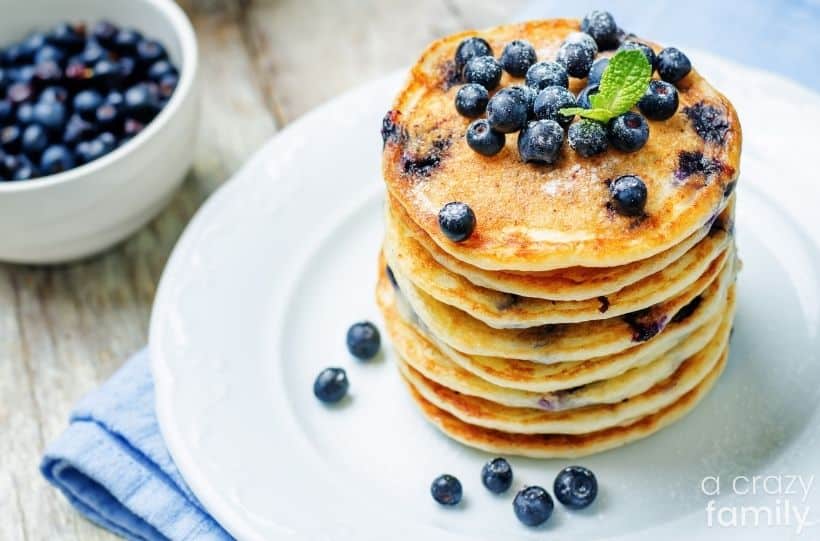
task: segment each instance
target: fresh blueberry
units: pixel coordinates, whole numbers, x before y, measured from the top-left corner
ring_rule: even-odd
[[[177,71],[169,61],[165,60],[159,60],[151,65],[147,72],[148,78],[156,82],[158,82],[164,77],[168,75],[176,75]]]
[[[587,85],[598,85],[600,82],[602,77],[605,70],[608,66],[609,62],[609,58],[601,58],[595,61],[594,61],[587,77]]]
[[[595,499],[597,495],[597,481],[595,476],[589,469],[579,466],[571,466],[563,469],[557,476],[554,483],[554,493],[557,500],[567,507],[573,509],[581,509],[590,505]]]
[[[438,212],[438,223],[441,230],[447,238],[454,242],[462,242],[471,236],[476,226],[476,217],[473,211],[467,204],[460,202],[449,202]]]
[[[0,125],[6,124],[10,122],[14,116],[14,109],[10,101],[6,99],[0,99]]]
[[[628,216],[638,216],[642,214],[646,205],[647,195],[647,189],[645,183],[637,175],[624,175],[615,179],[610,186],[610,190],[615,208],[620,214]]]
[[[458,46],[455,55],[455,66],[457,73],[461,74],[467,63],[474,58],[482,56],[492,56],[493,52],[487,41],[478,37],[471,37],[462,41]]]
[[[125,28],[118,31],[113,40],[112,47],[121,54],[135,54],[138,43],[142,40],[142,35],[136,30],[129,28]]]
[[[464,80],[469,83],[476,83],[485,87],[486,89],[491,90],[497,87],[500,81],[502,73],[502,68],[496,59],[491,56],[481,56],[474,58],[467,62],[464,69]]]
[[[114,106],[109,103],[104,103],[95,110],[94,119],[99,127],[103,129],[110,130],[114,129],[119,124],[120,116],[120,111]]]
[[[135,59],[128,56],[126,56],[119,59],[118,64],[120,74],[123,80],[127,83],[133,82],[137,73],[137,63]]]
[[[321,401],[325,403],[335,403],[339,401],[346,395],[349,388],[349,382],[345,370],[337,367],[329,367],[321,371],[315,380],[313,388],[314,395]]]
[[[83,90],[75,95],[73,102],[74,111],[86,120],[91,120],[94,118],[97,108],[101,106],[103,102],[103,98],[101,94],[94,90]]]
[[[2,51],[2,63],[6,66],[10,67],[19,65],[29,60],[26,56],[26,50],[22,44],[17,43],[9,46]]]
[[[38,158],[49,144],[49,137],[47,131],[41,126],[37,124],[32,124],[25,129],[22,136],[22,149],[25,154],[32,158]]]
[[[528,42],[524,40],[514,40],[505,46],[500,59],[501,66],[511,75],[515,77],[523,77],[531,66],[536,62],[536,53],[534,47]]]
[[[47,41],[53,45],[62,49],[74,52],[81,50],[85,41],[84,31],[80,27],[76,27],[69,23],[65,22],[57,25],[52,30],[46,37]]]
[[[576,43],[584,45],[587,48],[592,50],[594,54],[598,54],[598,49],[597,44],[592,36],[584,32],[572,32],[564,39],[564,44]]]
[[[587,119],[583,119],[578,122],[571,124],[568,130],[568,140],[570,147],[583,157],[587,157],[601,153],[607,150],[607,130],[601,123]]]
[[[506,139],[504,134],[491,129],[489,123],[486,119],[479,119],[472,122],[468,128],[466,134],[467,145],[476,152],[485,156],[492,156],[499,153],[505,146]]]
[[[672,47],[668,47],[658,52],[656,60],[658,73],[663,80],[671,83],[675,83],[685,77],[691,70],[691,63],[686,55],[676,48]]]
[[[123,79],[123,75],[119,63],[110,60],[104,59],[95,64],[92,71],[94,80],[96,84],[105,89],[113,89],[119,86]]]
[[[117,141],[115,136],[109,132],[103,132],[97,138],[109,151],[114,149],[117,145]]]
[[[518,148],[519,154],[523,161],[539,163],[552,164],[558,159],[564,139],[564,131],[560,124],[552,120],[538,120],[530,122],[519,134],[518,141]]]
[[[641,112],[648,118],[654,120],[665,120],[674,115],[677,110],[679,102],[678,93],[675,86],[667,82],[659,80],[651,80],[644,96],[639,100],[638,105]]]
[[[21,126],[25,126],[32,123],[34,114],[33,115],[34,108],[33,104],[29,103],[22,103],[17,109],[16,116],[16,120]]]
[[[560,86],[568,89],[569,78],[565,68],[560,63],[544,61],[533,64],[527,72],[525,80],[527,85],[537,91],[539,91],[551,86]]]
[[[508,87],[500,90],[490,99],[487,108],[487,118],[490,128],[498,132],[505,133],[510,133],[522,129],[527,122],[529,109],[527,101],[527,96],[519,90],[512,90]]]
[[[83,141],[77,145],[75,153],[79,162],[82,164],[88,163],[101,157],[108,153],[116,147],[116,142],[111,134],[107,134],[111,137],[98,137],[89,141]]]
[[[36,65],[33,78],[32,79],[32,83],[40,87],[57,84],[62,81],[64,72],[56,62],[52,61],[46,61]]]
[[[469,118],[474,118],[482,115],[487,107],[489,96],[487,89],[481,85],[472,83],[463,86],[457,91],[455,99],[455,105],[457,110],[460,114]]]
[[[64,103],[68,99],[69,93],[65,87],[59,86],[51,86],[41,91],[38,101],[43,102],[57,102]]]
[[[652,48],[643,43],[629,40],[630,41],[624,41],[618,49],[619,51],[624,50],[640,50],[644,55],[652,70],[654,70],[656,63],[656,56]]]
[[[649,127],[644,117],[639,114],[632,112],[627,112],[611,120],[608,127],[609,133],[609,140],[613,147],[625,152],[635,152],[644,146],[649,136]]]
[[[45,46],[47,42],[45,33],[40,32],[36,32],[29,35],[21,44],[22,50],[25,57],[29,59],[33,59],[36,52],[44,46]]]
[[[28,160],[21,160],[12,174],[12,179],[16,181],[23,180],[29,180],[40,176],[39,170]]]
[[[495,458],[484,465],[482,469],[481,476],[482,482],[487,489],[494,493],[499,494],[508,490],[512,484],[513,476],[513,472],[511,466],[508,461],[503,458]]]
[[[361,360],[368,360],[373,358],[379,351],[381,342],[380,338],[380,334],[376,326],[372,323],[368,321],[364,321],[353,324],[349,329],[346,336],[346,342],[348,350],[353,356]]]
[[[513,503],[514,512],[519,521],[528,526],[533,527],[541,525],[549,519],[554,509],[554,504],[552,498],[542,487],[536,486],[532,486],[522,489],[515,497]]]
[[[159,105],[156,94],[151,86],[145,83],[141,83],[128,89],[124,95],[124,103],[125,111],[131,116],[140,120],[150,120],[155,116],[159,109]]]
[[[168,100],[172,95],[178,83],[178,76],[174,73],[170,73],[165,75],[160,79],[158,83],[159,91],[160,96]]]
[[[96,23],[92,28],[91,33],[92,37],[105,47],[109,48],[113,46],[115,38],[118,32],[118,28],[111,22],[103,20]]]
[[[74,114],[69,118],[62,136],[62,142],[67,145],[73,146],[94,136],[96,132],[94,126],[90,123],[84,120],[78,115]]]
[[[432,482],[430,490],[433,498],[437,503],[447,506],[453,506],[458,504],[462,498],[462,486],[459,480],[454,476],[447,474],[443,474],[438,477]]]
[[[156,62],[166,57],[166,51],[160,43],[154,40],[147,39],[143,39],[137,44],[136,51],[136,55],[141,65],[146,66],[150,66]]]
[[[583,41],[567,41],[560,46],[555,60],[564,67],[569,75],[573,77],[582,78],[587,77],[593,63],[597,50],[594,43],[590,43]]]
[[[35,65],[25,65],[15,68],[11,68],[7,71],[10,84],[16,83],[31,84],[35,74]]]
[[[89,67],[95,65],[98,61],[109,58],[108,52],[96,41],[89,41],[80,55],[80,60],[85,66]]]
[[[533,88],[526,86],[513,85],[505,88],[506,91],[517,93],[525,103],[527,107],[527,111],[528,119],[534,119],[534,104],[537,93]]]
[[[33,61],[34,64],[41,64],[47,62],[53,62],[59,65],[65,61],[65,53],[60,49],[52,45],[46,45],[42,47],[35,53]]]
[[[71,169],[75,166],[75,161],[69,149],[62,145],[53,145],[45,149],[40,160],[40,169],[42,173],[46,175],[55,174]]]
[[[581,23],[581,31],[586,33],[593,37],[601,51],[615,48],[618,44],[618,28],[613,17],[609,12],[594,10],[585,16]]]
[[[54,101],[49,101],[45,102],[41,101],[34,105],[33,110],[33,121],[41,125],[52,133],[57,132],[61,132],[64,127],[66,120],[66,108],[62,103]]]
[[[577,102],[577,106],[586,109],[592,108],[590,100],[591,96],[598,93],[599,89],[599,85],[596,83],[587,86],[579,93],[576,100]]]
[[[27,83],[14,83],[8,87],[6,94],[6,98],[10,100],[14,104],[19,104],[30,100],[34,94],[31,85]]]
[[[568,89],[558,86],[551,86],[540,91],[536,97],[534,104],[534,113],[536,118],[543,119],[553,120],[565,127],[568,126],[574,117],[574,115],[569,116],[561,114],[559,111],[564,108],[573,107],[577,105],[575,97]]]
[[[16,125],[9,125],[0,130],[0,148],[6,152],[15,153],[20,150],[22,142],[22,133],[20,128]]]

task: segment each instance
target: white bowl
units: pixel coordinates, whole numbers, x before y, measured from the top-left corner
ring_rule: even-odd
[[[0,183],[0,260],[21,263],[57,263],[82,258],[105,249],[124,239],[154,217],[167,203],[183,179],[192,162],[199,115],[199,94],[197,82],[198,56],[196,40],[191,24],[181,9],[172,0],[74,0],[70,2],[47,0],[0,0],[0,45],[5,46],[23,38],[32,30],[47,30],[62,21],[82,21],[92,24],[104,18],[119,25],[132,27],[162,43],[180,72],[179,83],[166,107],[146,128],[129,142],[102,158],[63,173],[31,180]]]

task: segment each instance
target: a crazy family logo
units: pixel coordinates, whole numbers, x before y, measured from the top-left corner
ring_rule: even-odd
[[[705,507],[706,522],[708,527],[731,528],[782,528],[791,530],[795,535],[803,535],[814,523],[811,516],[813,512],[808,502],[816,478],[812,475],[783,475],[749,476],[740,475],[731,477],[711,476],[704,477],[700,485],[701,492],[709,498]],[[718,496],[735,496],[718,500]],[[813,529],[811,535],[819,533]]]

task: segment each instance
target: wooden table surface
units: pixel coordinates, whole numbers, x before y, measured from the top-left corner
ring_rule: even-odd
[[[201,125],[194,168],[169,207],[124,244],[86,262],[58,267],[0,266],[0,540],[101,540],[115,537],[81,518],[64,498],[39,476],[38,465],[43,448],[64,429],[71,407],[80,397],[107,379],[131,353],[145,345],[152,301],[163,266],[183,228],[203,201],[275,132],[310,109],[349,88],[410,63],[430,40],[462,29],[489,26],[507,19],[524,1],[493,2],[488,0],[235,0],[182,0],[198,34],[203,92]]]

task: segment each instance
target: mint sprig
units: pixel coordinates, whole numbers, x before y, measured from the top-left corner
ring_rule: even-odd
[[[651,78],[652,68],[641,50],[632,49],[617,52],[611,59],[603,73],[598,92],[589,98],[591,109],[586,109],[579,107],[562,108],[559,112],[563,115],[568,116],[576,115],[601,122],[606,122],[630,110],[645,93]]]

